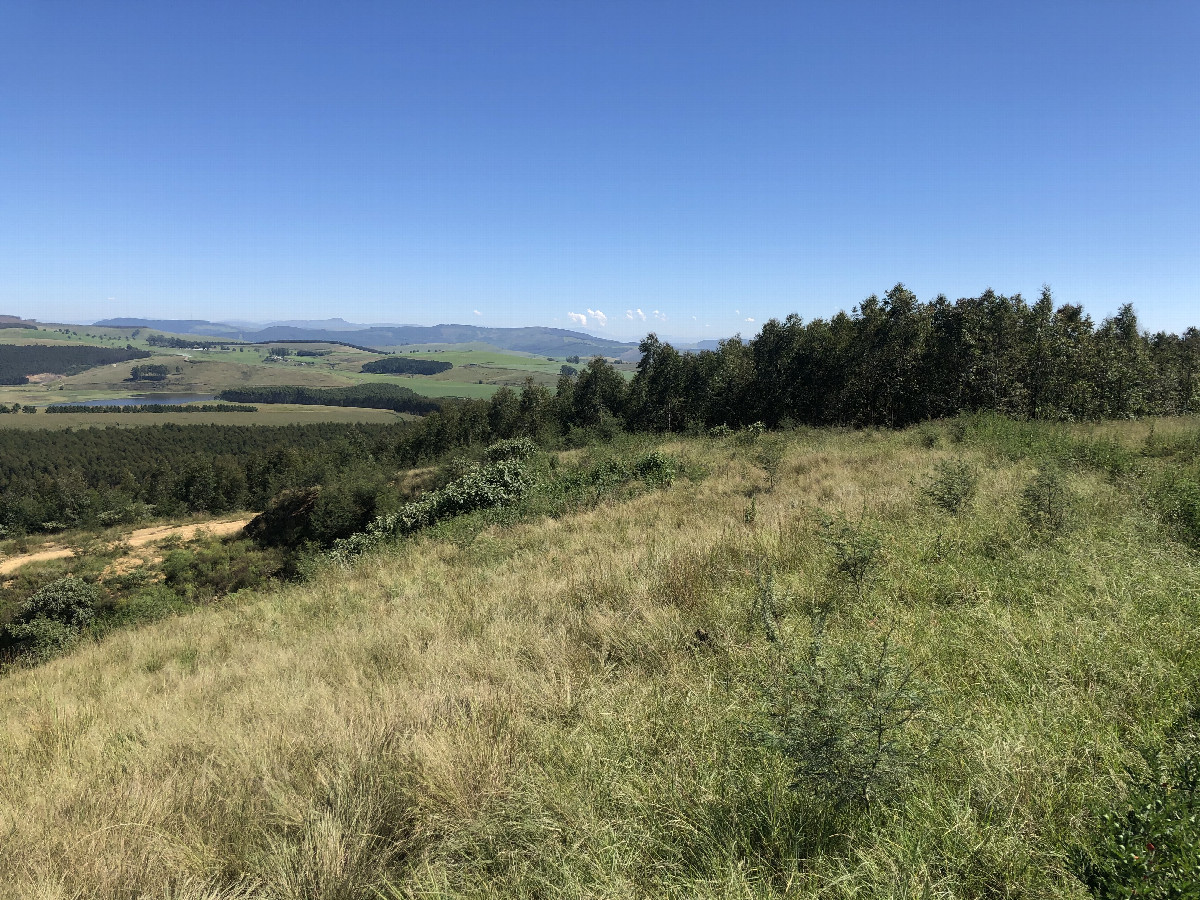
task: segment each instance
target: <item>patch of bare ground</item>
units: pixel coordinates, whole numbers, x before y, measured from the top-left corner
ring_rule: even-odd
[[[135,530],[117,539],[111,544],[121,543],[133,548],[147,545],[169,538],[177,538],[184,541],[189,541],[201,536],[226,536],[241,530],[253,517],[241,517],[236,519],[181,525],[159,525]],[[48,544],[40,550],[0,560],[0,574],[7,574],[30,563],[66,558],[76,554],[74,549],[58,545]],[[138,557],[132,554],[114,562],[110,568],[125,564],[136,566],[142,563],[124,562]]]

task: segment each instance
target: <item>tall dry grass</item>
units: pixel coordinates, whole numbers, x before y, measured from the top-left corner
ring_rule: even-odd
[[[54,898],[322,898],[466,896],[723,897],[1084,896],[1069,863],[1071,843],[1087,839],[1094,805],[1120,796],[1124,767],[1168,727],[1196,677],[1199,567],[1119,488],[1085,472],[1071,474],[1078,519],[1065,535],[1033,535],[1019,518],[1019,496],[1035,466],[945,444],[930,449],[910,434],[807,432],[791,434],[772,478],[754,441],[696,439],[667,446],[710,475],[572,516],[481,531],[470,542],[422,538],[318,574],[310,583],[247,596],[135,631],[0,681],[0,896]],[[762,573],[774,576],[778,627],[786,647],[804,647],[816,607],[827,609],[831,647],[871,646],[886,633],[915,668],[931,701],[929,758],[899,796],[849,817],[823,819],[819,794],[796,787],[788,760],[763,737],[771,722],[765,696],[779,669],[753,608]],[[932,508],[919,490],[937,459],[964,457],[982,471],[978,499],[956,516]],[[836,570],[824,521],[831,516],[877,536],[880,550],[863,585],[850,586]]]

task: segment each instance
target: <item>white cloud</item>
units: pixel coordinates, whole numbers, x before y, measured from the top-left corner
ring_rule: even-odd
[[[751,317],[748,317],[744,320],[748,323],[754,323],[755,319]]]
[[[663,322],[667,321],[667,316],[659,310],[653,310],[652,315],[655,320]]]
[[[594,319],[595,323],[598,327],[604,327],[607,323],[607,315],[599,310],[587,309],[587,315],[590,315]]]
[[[473,311],[475,316],[482,316],[482,313],[478,310],[477,309]]]
[[[625,316],[627,319],[632,321],[634,317],[633,315],[633,311],[631,310],[627,310]]]
[[[569,312],[568,317],[571,321],[581,326],[586,326],[587,322],[587,316],[579,313]]]
[[[641,321],[646,321],[647,315],[639,308],[635,310],[636,315],[640,318]]]

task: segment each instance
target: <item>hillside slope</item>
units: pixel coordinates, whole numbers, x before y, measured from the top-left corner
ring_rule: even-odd
[[[1200,566],[1195,553],[1172,540],[1129,485],[1080,468],[1065,476],[1062,529],[1030,528],[1020,509],[1039,462],[1003,453],[948,426],[904,433],[806,432],[679,441],[663,447],[707,476],[556,520],[446,530],[317,574],[307,583],[228,600],[0,679],[0,896],[118,898],[515,896],[710,897],[1087,896],[1071,854],[1095,841],[1100,811],[1119,804],[1140,749],[1161,743],[1197,685]],[[952,461],[976,467],[979,493],[954,513],[930,501]],[[865,710],[879,714],[874,766],[863,766]]]

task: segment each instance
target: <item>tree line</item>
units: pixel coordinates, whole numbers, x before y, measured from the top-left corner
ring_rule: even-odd
[[[119,413],[210,413],[257,412],[258,408],[252,405],[220,403],[202,403],[168,404],[157,404],[92,405],[80,404],[54,404],[46,407],[45,413],[83,413],[96,414]]]
[[[171,516],[192,512],[218,513],[238,509],[262,509],[270,498],[289,488],[386,480],[398,466],[396,452],[405,424],[349,425],[330,423],[280,426],[167,424],[125,429],[96,426],[56,431],[0,430],[0,533],[51,532],[70,527],[95,527],[135,521],[148,516]]]
[[[439,406],[438,402],[421,396],[407,388],[392,384],[363,384],[340,388],[315,388],[300,386],[266,386],[223,390],[218,395],[219,400],[238,403],[283,403],[384,409],[421,415],[437,410]]]
[[[752,423],[871,426],[902,426],[963,411],[990,410],[1021,419],[1087,420],[1200,411],[1200,332],[1191,327],[1181,335],[1143,332],[1129,304],[1097,325],[1076,305],[1055,306],[1048,287],[1034,303],[990,291],[950,303],[943,295],[925,304],[901,284],[882,297],[870,296],[851,312],[805,322],[795,315],[767,322],[755,338],[726,340],[714,351],[683,355],[651,333],[639,346],[642,358],[620,414],[630,428],[664,430]]]

